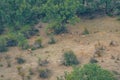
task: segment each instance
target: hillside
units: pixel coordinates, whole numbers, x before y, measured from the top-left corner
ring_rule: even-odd
[[[18,74],[18,67],[22,67],[24,73],[25,79],[26,80],[29,73],[29,69],[33,69],[32,70],[34,74],[32,75],[31,76],[31,80],[56,80],[56,76],[57,77],[61,75],[66,71],[70,72],[72,69],[72,67],[67,67],[63,65],[61,65],[62,56],[64,52],[64,51],[71,50],[74,52],[78,59],[80,63],[79,65],[81,66],[82,65],[90,62],[90,59],[94,57],[95,51],[95,45],[99,43],[105,48],[104,53],[102,56],[103,57],[95,57],[95,58],[98,62],[97,64],[101,65],[104,68],[114,72],[115,73],[116,73],[118,80],[120,80],[120,67],[119,69],[120,63],[120,22],[114,17],[102,16],[104,17],[100,17],[92,19],[81,19],[79,23],[77,23],[74,25],[68,25],[68,31],[69,32],[58,35],[55,35],[56,43],[54,44],[48,44],[49,38],[46,34],[45,29],[45,28],[47,24],[43,23],[41,28],[37,27],[39,26],[39,24],[35,27],[39,29],[39,35],[31,37],[28,42],[32,45],[37,38],[37,37],[41,36],[43,40],[42,42],[43,48],[37,49],[38,50],[33,50],[31,54],[30,55],[28,50],[22,50],[17,47],[11,47],[8,52],[3,52],[5,53],[0,54],[0,80],[22,80],[21,76],[19,75]],[[38,68],[43,69],[48,68],[51,72],[50,77],[47,79],[45,79],[39,78],[38,72]],[[38,63],[39,57],[42,61],[46,60],[49,62],[43,66],[39,66]],[[22,64],[18,64],[17,62],[17,58],[19,57],[23,57],[21,58],[25,59],[25,63]],[[86,27],[89,32],[89,34],[83,35],[82,33]],[[110,46],[111,41],[113,41],[114,42],[112,46]],[[7,67],[8,62],[9,63],[12,65],[9,67]],[[7,56],[7,60],[6,58]]]

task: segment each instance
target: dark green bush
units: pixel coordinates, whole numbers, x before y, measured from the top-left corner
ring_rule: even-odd
[[[64,77],[62,78],[58,78],[58,80],[118,80],[114,77],[113,73],[112,73],[109,71],[102,68],[96,64],[87,64],[82,67],[78,68],[74,68],[74,70],[70,73],[66,73]]]
[[[19,47],[24,50],[24,49],[28,49],[29,47],[28,41],[27,40],[24,36],[24,35],[20,33],[20,35],[19,33],[17,39],[18,45]]]
[[[24,36],[24,37],[28,39],[32,36],[33,36],[39,32],[39,30],[34,28],[29,25],[25,25],[27,26],[23,26],[23,29],[22,27],[20,31]]]
[[[95,58],[91,58],[90,61],[90,63],[97,63],[98,62]]]
[[[48,69],[40,69],[39,72],[39,77],[44,78],[49,78],[51,73],[52,72]]]
[[[13,32],[6,34],[7,36],[6,37],[7,43],[7,47],[16,46],[18,45],[17,36],[19,36],[15,33],[11,33]]]
[[[16,58],[18,64],[22,64],[26,62],[26,60],[21,57],[17,57],[19,58]]]
[[[64,57],[63,64],[66,66],[70,66],[79,64],[79,61],[78,61],[76,56],[73,51],[66,51],[63,56]]]
[[[6,39],[2,37],[0,37],[0,52],[8,51],[7,50],[7,48]]]

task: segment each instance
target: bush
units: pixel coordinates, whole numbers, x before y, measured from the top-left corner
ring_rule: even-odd
[[[90,63],[97,63],[98,62],[95,58],[91,58],[90,61]]]
[[[96,57],[100,57],[105,53],[105,49],[106,49],[104,45],[99,42],[97,42],[99,43],[95,45],[95,52],[94,56]]]
[[[24,37],[28,39],[32,36],[33,36],[39,32],[40,31],[34,28],[29,25],[25,25],[25,27],[24,25],[20,31],[24,36]]]
[[[79,62],[76,57],[74,53],[72,52],[74,51],[68,51],[64,53],[63,58],[64,56],[63,64],[66,66],[70,66],[79,64]]]
[[[15,33],[9,33],[9,35],[8,33],[6,37],[7,41],[7,46],[9,47],[13,46],[17,46],[18,45],[17,38],[18,35]]]
[[[26,62],[26,60],[21,57],[17,57],[19,58],[16,58],[18,64],[22,64]]]
[[[67,31],[66,28],[66,26],[61,24],[62,23],[56,22],[52,22],[47,28],[47,32],[48,36],[50,34],[58,34],[63,33]]]
[[[4,31],[4,29],[0,27],[0,36]]]
[[[42,78],[46,78],[50,77],[51,71],[48,69],[40,69],[39,72],[39,76]]]
[[[117,80],[116,79],[113,74],[113,73],[110,72],[110,71],[103,69],[99,66],[96,64],[87,64],[82,67],[78,68],[74,68],[74,70],[70,73],[66,73],[63,79],[62,77],[61,79],[59,77],[58,80]]]
[[[19,33],[21,34],[18,34],[17,40],[18,44],[18,46],[22,49],[28,49],[29,47],[27,39],[25,38],[23,34]]]
[[[0,40],[0,52],[8,51],[7,50],[7,48],[6,45],[7,47],[6,43],[6,39],[1,37]]]
[[[52,34],[50,37],[50,39],[48,43],[51,44],[55,44],[56,42],[55,38],[54,38]]]
[[[41,48],[42,46],[42,38],[40,37],[38,38],[37,39],[34,44],[33,46],[36,50],[36,48]]]

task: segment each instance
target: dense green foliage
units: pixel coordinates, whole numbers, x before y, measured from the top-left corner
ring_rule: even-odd
[[[48,33],[51,32],[55,34],[59,34],[66,31],[66,24],[68,23],[72,23],[72,24],[79,20],[78,17],[82,15],[86,15],[90,16],[97,12],[98,13],[107,14],[111,16],[114,15],[120,15],[120,0],[0,0],[0,35],[2,34],[6,34],[6,35],[10,34],[12,33],[13,35],[20,34],[24,36],[25,38],[29,38],[34,35],[38,32],[33,26],[37,23],[41,21],[43,21],[48,23],[51,24],[47,27]],[[22,46],[23,43],[25,43],[25,41],[21,42],[18,42],[14,39],[9,38],[7,44],[9,46],[14,46],[18,45]],[[12,41],[15,44],[11,44]],[[7,31],[7,34],[6,33]]]
[[[69,23],[71,19],[75,19],[75,17],[80,16],[82,14],[87,14],[92,13],[96,11],[102,11],[108,14],[120,14],[120,1],[118,0],[1,0],[0,3],[0,33],[2,33],[4,27],[11,28],[15,30],[19,30],[20,29],[26,25],[32,25],[36,23],[40,20],[42,20],[46,21],[50,23],[56,22],[62,26],[63,26],[67,23]]]
[[[116,80],[114,76],[110,71],[103,69],[99,66],[95,64],[87,64],[82,67],[78,68],[74,68],[74,70],[70,73],[66,73],[63,79],[62,77],[60,78],[57,79],[59,80]]]

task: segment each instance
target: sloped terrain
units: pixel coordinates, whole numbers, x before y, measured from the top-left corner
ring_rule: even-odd
[[[53,45],[48,44],[49,37],[45,34],[45,28],[46,24],[43,24],[43,27],[38,29],[40,29],[40,35],[43,39],[43,46],[45,47],[32,51],[31,55],[30,53],[29,55],[29,51],[23,51],[15,47],[10,48],[8,52],[0,54],[0,65],[3,65],[3,67],[0,67],[0,80],[22,80],[21,76],[19,75],[18,74],[17,68],[20,66],[22,66],[22,67],[26,80],[29,73],[29,69],[31,68],[35,74],[31,75],[31,80],[56,80],[56,77],[62,75],[63,75],[64,71],[71,71],[72,69],[72,67],[67,67],[63,65],[61,65],[62,56],[64,52],[64,51],[71,50],[75,53],[80,63],[80,66],[84,64],[89,63],[91,58],[94,57],[95,51],[95,45],[99,43],[105,47],[104,54],[103,53],[102,57],[95,57],[95,59],[99,62],[97,63],[103,67],[103,68],[107,69],[116,73],[118,78],[120,77],[120,33],[120,22],[115,19],[117,18],[106,17],[102,17],[100,18],[96,18],[91,20],[87,20],[81,19],[81,21],[75,25],[68,25],[68,33],[66,33],[58,35],[55,36],[56,42],[57,40],[56,44],[51,44]],[[45,79],[39,78],[38,72],[38,68],[43,69],[43,68],[47,68],[51,70],[50,77],[47,79]],[[21,57],[25,59],[27,61],[23,64],[19,64],[15,61],[17,57]],[[42,60],[46,60],[49,62],[44,66],[40,66],[38,65],[38,61],[39,57]],[[82,33],[84,30],[84,28],[87,28],[90,33],[91,34],[86,35],[82,35]],[[8,63],[11,63],[11,67],[7,67],[7,60],[5,59],[6,55],[10,57]],[[29,40],[30,44],[32,44],[38,36],[34,36]],[[116,45],[110,46],[110,42],[114,40],[115,44]],[[36,27],[39,26],[38,24]]]

